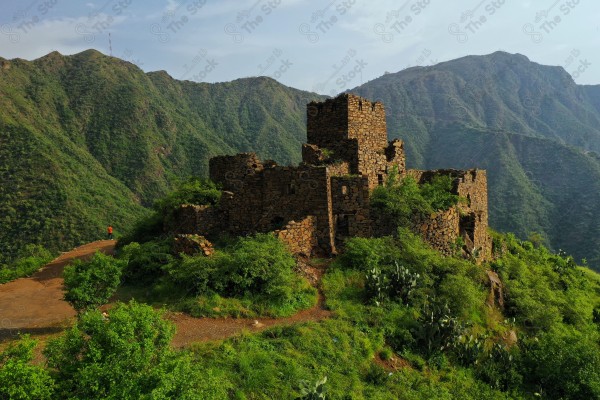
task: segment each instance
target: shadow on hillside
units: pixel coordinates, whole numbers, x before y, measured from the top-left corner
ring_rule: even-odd
[[[65,265],[54,265],[50,264],[45,267],[40,271],[33,275],[31,278],[36,281],[42,283],[46,281],[53,280],[53,279],[62,278],[63,272]]]
[[[66,328],[60,327],[37,327],[33,328],[0,328],[0,343],[3,343],[16,340],[21,336],[27,334],[33,337],[42,335],[46,335],[58,333],[62,332]]]

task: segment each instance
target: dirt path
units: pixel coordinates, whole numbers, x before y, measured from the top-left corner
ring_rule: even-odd
[[[22,278],[0,285],[0,340],[14,337],[19,332],[35,335],[52,333],[61,331],[76,314],[73,308],[63,300],[63,284],[62,273],[65,265],[75,259],[88,259],[97,251],[111,254],[114,249],[115,242],[110,240],[89,243],[63,254],[29,278]]]
[[[28,333],[35,336],[51,334],[60,332],[70,325],[76,314],[73,308],[63,300],[63,284],[62,273],[65,265],[75,259],[89,259],[97,250],[111,255],[114,250],[115,241],[104,240],[86,244],[60,256],[31,277],[18,279],[0,286],[0,342],[13,339],[20,333]],[[323,298],[321,294],[318,306],[302,311],[290,317],[274,319],[196,318],[180,313],[170,313],[167,318],[176,324],[177,332],[173,340],[173,347],[183,347],[193,342],[223,339],[236,335],[244,331],[257,332],[276,325],[284,325],[312,321],[318,321],[329,317],[331,313],[323,308]]]
[[[254,332],[258,332],[273,326],[291,325],[291,324],[314,321],[318,321],[331,317],[331,312],[323,308],[323,298],[320,293],[320,300],[316,306],[299,312],[290,317],[282,318],[251,319],[241,318],[195,318],[182,313],[172,313],[167,318],[176,324],[177,330],[172,342],[174,347],[184,347],[189,344],[195,342],[200,342],[223,339],[242,333],[243,331]]]

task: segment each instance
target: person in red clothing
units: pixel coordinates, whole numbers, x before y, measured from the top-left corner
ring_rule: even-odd
[[[113,239],[113,229],[112,225],[110,225],[107,227],[107,231],[108,239],[111,240]]]

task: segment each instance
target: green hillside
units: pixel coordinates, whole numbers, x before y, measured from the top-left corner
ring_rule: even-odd
[[[53,250],[64,249],[101,237],[107,224],[112,223],[118,232],[124,233],[155,199],[165,193],[177,179],[193,175],[206,176],[209,158],[217,154],[256,151],[261,157],[285,163],[296,163],[300,160],[299,148],[305,137],[304,104],[320,96],[286,87],[269,78],[242,79],[222,84],[203,84],[174,80],[164,72],[145,73],[133,64],[90,50],[70,57],[55,52],[34,61],[0,59],[0,153],[0,171],[2,178],[0,193],[0,263],[13,257],[25,243],[42,243]]]
[[[599,226],[593,217],[599,206],[600,163],[597,153],[600,148],[600,86],[577,86],[563,68],[538,65],[523,56],[497,52],[487,56],[470,56],[429,67],[417,67],[386,75],[351,90],[366,97],[383,101],[386,106],[389,135],[405,139],[408,166],[414,168],[484,168],[488,170],[489,188],[490,225],[496,229],[526,237],[534,231],[541,233],[554,250],[563,249],[581,259],[585,257],[594,268],[600,267]]]

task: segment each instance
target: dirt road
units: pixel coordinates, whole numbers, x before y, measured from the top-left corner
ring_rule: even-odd
[[[89,243],[63,254],[29,278],[23,278],[0,285],[0,342],[16,338],[19,333],[28,333],[34,335],[44,335],[60,332],[71,325],[76,314],[73,308],[63,300],[63,282],[62,275],[64,266],[75,259],[88,259],[97,251],[110,254],[114,251],[115,241],[107,240]],[[252,332],[259,331],[275,325],[282,325],[321,320],[330,316],[330,312],[323,309],[322,299],[318,305],[287,318],[270,319],[196,318],[180,313],[169,313],[168,319],[175,323],[177,331],[173,341],[173,347],[183,347],[193,342],[223,339],[240,333],[245,330]]]
[[[0,340],[11,338],[19,332],[33,335],[57,332],[62,330],[76,314],[73,308],[63,300],[63,282],[62,275],[64,266],[75,259],[89,259],[97,250],[109,254],[114,250],[115,241],[106,240],[89,243],[63,254],[29,278],[22,278],[0,285]]]

